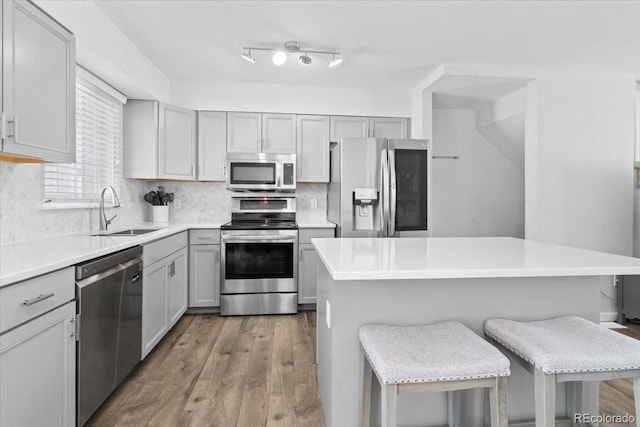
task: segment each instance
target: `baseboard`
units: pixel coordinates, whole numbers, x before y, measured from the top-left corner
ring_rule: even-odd
[[[617,321],[618,317],[618,313],[616,312],[601,312],[600,315],[600,322],[613,322]]]

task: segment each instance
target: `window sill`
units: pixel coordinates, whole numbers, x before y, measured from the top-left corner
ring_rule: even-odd
[[[98,202],[57,202],[53,201],[49,202],[42,201],[40,209],[43,210],[55,210],[78,209],[94,209],[100,206]],[[109,208],[113,207],[111,203],[105,203],[105,207]],[[120,206],[124,206],[122,203]]]

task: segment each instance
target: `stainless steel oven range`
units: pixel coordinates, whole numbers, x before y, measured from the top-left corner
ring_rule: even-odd
[[[232,197],[232,221],[221,227],[222,260],[221,315],[281,314],[297,312],[297,299],[298,231],[296,221],[295,197],[270,195],[266,196],[258,196]]]

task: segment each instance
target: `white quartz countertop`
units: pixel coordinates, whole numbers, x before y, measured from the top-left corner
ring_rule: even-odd
[[[515,238],[477,238],[350,238],[334,239],[314,238],[311,242],[334,280],[430,279],[445,278],[535,277],[613,275],[640,274],[640,259]]]
[[[296,219],[299,228],[334,228],[337,226],[332,222],[328,221],[324,213],[315,214],[311,213],[298,213]]]
[[[158,228],[158,230],[145,234],[134,236],[92,236],[96,231],[73,235],[61,236],[14,243],[0,246],[0,287],[44,274],[88,260],[131,247],[148,243],[190,229],[218,229],[225,221],[214,221],[216,222],[171,224],[160,228],[150,223],[140,224],[134,226],[113,228],[109,232],[117,231],[132,228]]]

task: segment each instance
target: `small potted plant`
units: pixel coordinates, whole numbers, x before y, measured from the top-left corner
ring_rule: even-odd
[[[169,215],[168,204],[174,201],[174,193],[167,193],[164,186],[158,186],[158,191],[151,191],[144,195],[144,200],[152,205],[152,213],[151,217],[154,224],[159,224],[166,225],[169,221]]]

